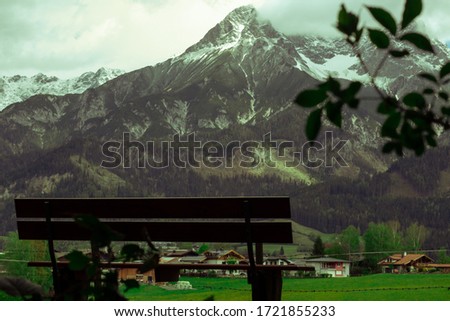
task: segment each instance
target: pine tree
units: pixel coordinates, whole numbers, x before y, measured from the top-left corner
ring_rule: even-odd
[[[318,236],[315,241],[314,244],[312,254],[314,256],[323,256],[324,254],[324,246],[322,240],[320,236]]]

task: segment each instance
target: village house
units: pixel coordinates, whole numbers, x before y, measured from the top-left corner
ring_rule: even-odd
[[[328,257],[319,257],[321,258],[305,259],[305,266],[311,266],[315,268],[315,273],[317,276],[326,275],[333,277],[350,277],[350,261]]]
[[[139,273],[138,269],[136,268],[118,268],[118,276],[119,280],[128,280],[133,279],[139,282],[151,284],[153,284],[156,282],[156,278],[155,269],[152,269],[144,273]]]
[[[189,256],[194,257],[199,255],[195,250],[179,249],[174,249],[170,251],[166,251],[166,252],[162,254],[162,257],[187,257]]]
[[[181,263],[188,264],[200,264],[206,260],[205,256],[199,256],[195,251],[189,250],[184,250],[176,249],[163,254],[159,260],[159,264],[164,265],[177,264]],[[159,282],[161,278],[166,279],[168,275],[163,275],[164,271],[159,271],[157,274],[154,268],[144,273],[139,273],[138,268],[119,268],[119,279],[124,280],[130,279],[134,279],[140,282],[151,284],[155,284]],[[138,263],[141,261],[136,261],[133,263]],[[177,278],[176,276],[170,276],[173,278]]]
[[[193,256],[192,253],[187,253],[192,255],[189,255],[178,257],[161,257],[159,261],[160,264],[192,264],[192,269],[189,268],[180,270],[180,275],[188,275],[205,276],[205,270],[201,269],[196,269],[196,266],[206,263],[206,256],[197,254]]]
[[[394,254],[387,257],[379,262],[377,263],[381,268],[383,273],[401,273],[418,272],[420,269],[428,266],[434,262],[431,258],[424,254],[409,254],[405,253]]]
[[[291,265],[295,266],[296,264],[292,261],[283,256],[268,256],[270,257],[265,257],[263,261],[263,265],[269,265],[282,266]],[[297,271],[293,270],[291,271],[283,271],[283,276],[294,276],[296,275]]]
[[[229,250],[227,251],[207,251],[202,254],[206,257],[205,263],[210,264],[249,264],[245,257],[234,250]],[[245,275],[246,273],[245,271],[229,270],[214,270],[219,275]]]
[[[243,263],[246,259],[245,257],[234,250],[228,250],[226,251],[206,251],[202,254],[207,258],[206,263],[211,264],[236,264]]]
[[[144,273],[139,273],[138,268],[119,267],[117,268],[118,276],[118,280],[128,280],[133,279],[143,283],[148,283],[150,284],[155,283],[156,277],[154,268]],[[70,253],[64,252],[56,252],[55,254],[57,261],[62,262],[68,262],[67,255]],[[99,253],[101,262],[108,262],[110,258],[108,253],[101,251]],[[81,252],[88,257],[91,258],[92,256],[91,250],[87,249],[82,249]],[[143,261],[136,261],[133,263],[139,263]],[[119,264],[121,262],[114,262],[115,264]]]

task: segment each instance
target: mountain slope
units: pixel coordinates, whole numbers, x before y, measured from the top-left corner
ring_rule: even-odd
[[[0,113],[0,166],[6,170],[0,174],[0,208],[4,207],[5,230],[13,228],[12,197],[17,196],[61,196],[65,197],[271,195],[288,195],[292,197],[293,216],[299,222],[333,234],[351,223],[364,229],[370,221],[400,218],[405,222],[412,219],[428,222],[420,214],[431,210],[427,197],[435,197],[438,207],[432,227],[438,236],[448,229],[449,213],[445,211],[446,191],[427,194],[421,190],[415,191],[420,199],[405,200],[385,190],[391,175],[409,176],[395,172],[395,158],[381,154],[380,150],[383,140],[379,137],[380,117],[376,112],[373,88],[365,87],[360,96],[368,98],[360,109],[353,113],[345,112],[343,129],[339,130],[325,122],[323,130],[333,131],[335,139],[349,140],[341,154],[349,166],[308,167],[302,164],[294,168],[285,167],[282,156],[274,156],[274,161],[282,167],[257,167],[179,168],[172,166],[161,168],[140,167],[136,164],[146,156],[135,150],[132,154],[130,168],[98,169],[104,157],[101,148],[104,143],[111,140],[122,141],[124,133],[130,133],[131,139],[143,142],[173,141],[173,135],[195,133],[200,142],[217,141],[226,146],[229,142],[260,141],[267,132],[277,143],[291,141],[294,147],[287,152],[304,152],[303,147],[308,147],[303,130],[308,113],[291,103],[298,92],[315,84],[329,73],[342,78],[342,82],[368,78],[354,64],[354,58],[343,41],[304,36],[288,37],[278,32],[269,23],[259,20],[253,7],[243,7],[235,10],[207,33],[205,37],[175,58],[125,74],[80,94],[55,95],[37,95],[7,108]],[[386,90],[401,92],[415,88],[414,76],[423,70],[422,52],[414,52],[410,61],[388,61],[397,68],[383,74]],[[439,56],[426,58],[428,68],[438,68],[447,53],[438,48]],[[361,48],[365,56],[376,58],[376,52],[367,42]],[[258,156],[266,157],[260,147],[257,151]],[[312,156],[324,157],[323,150]],[[401,207],[407,205],[410,211],[405,212]],[[318,141],[325,143],[323,133]],[[415,163],[406,165],[415,169]],[[387,175],[380,179],[379,172]]]

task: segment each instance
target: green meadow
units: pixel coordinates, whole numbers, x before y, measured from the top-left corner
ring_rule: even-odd
[[[287,278],[283,279],[283,290],[282,299],[286,301],[371,301],[450,301],[450,274],[406,274],[402,275],[380,274],[359,277],[339,278],[321,278],[295,279]],[[143,285],[137,289],[133,289],[125,293],[126,297],[130,300],[153,301],[199,301],[209,299],[220,301],[242,301],[251,300],[251,289],[247,282],[246,278],[218,278],[184,277],[180,280],[189,281],[194,289],[190,290],[167,290],[157,286]],[[11,297],[0,291],[0,300],[17,300],[17,298]]]
[[[405,301],[435,301],[450,300],[450,274],[419,274],[401,275],[377,274],[367,276],[344,278],[326,278],[294,279],[284,278],[283,283],[283,290],[282,299],[289,301],[342,301],[346,300],[355,301],[361,300],[372,301],[392,301],[396,300]],[[213,299],[219,301],[240,301],[251,300],[251,289],[246,279],[232,278],[200,278],[186,277],[181,279],[190,282],[194,290],[168,290],[155,286],[144,285],[139,288],[128,291],[125,295],[131,300],[152,300],[156,301],[199,300]]]

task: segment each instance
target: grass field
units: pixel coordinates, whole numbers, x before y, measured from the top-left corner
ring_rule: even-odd
[[[372,301],[450,301],[450,274],[408,274],[401,275],[377,274],[368,276],[346,278],[308,279],[284,279],[282,299],[286,301],[357,301],[361,300]],[[176,301],[187,300],[200,301],[209,298],[219,301],[242,301],[251,300],[251,290],[246,279],[230,278],[192,278],[181,278],[190,282],[195,290],[166,290],[156,286],[142,286],[138,289],[131,290],[125,294],[129,300],[154,301]],[[11,300],[18,300],[0,291],[0,301]]]
[[[346,300],[355,301],[359,300],[390,301],[398,300],[403,301],[450,301],[450,274],[422,274],[400,275],[378,274],[369,276],[335,279],[337,278],[319,279],[284,279],[282,299],[290,301],[342,301]],[[251,299],[251,291],[246,279],[206,278],[181,278],[191,283],[195,290],[166,290],[153,286],[143,286],[138,289],[131,290],[125,295],[131,300],[152,300],[156,301],[187,300],[204,300],[211,297],[219,301],[239,301]]]

